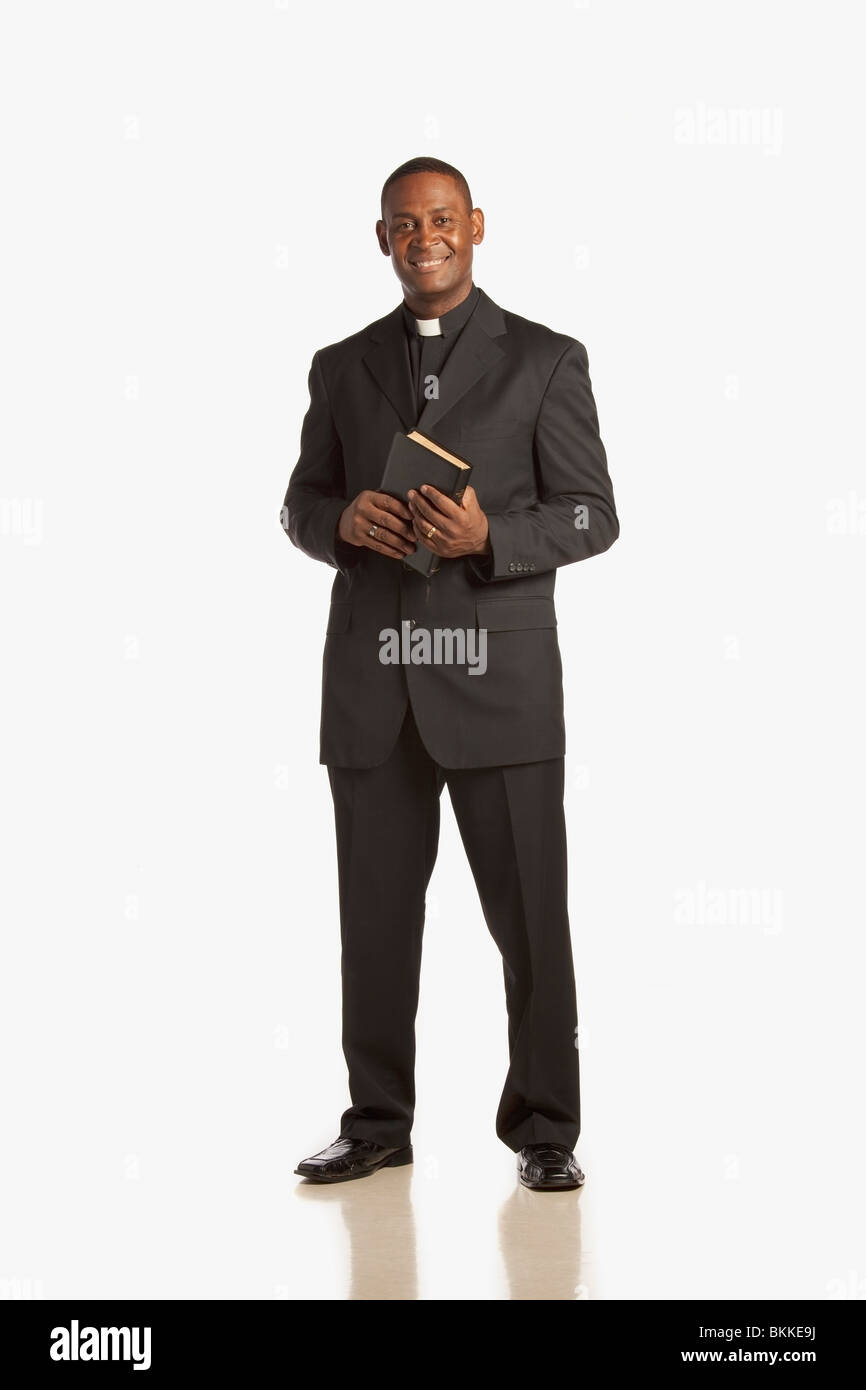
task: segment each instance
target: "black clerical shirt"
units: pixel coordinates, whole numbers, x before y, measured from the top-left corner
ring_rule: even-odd
[[[439,317],[440,335],[422,336],[417,332],[416,317],[404,302],[402,308],[407,337],[410,369],[418,417],[429,399],[434,398],[440,389],[438,380],[450,352],[460,332],[473,313],[479,297],[479,289],[473,284],[467,297],[451,310]]]

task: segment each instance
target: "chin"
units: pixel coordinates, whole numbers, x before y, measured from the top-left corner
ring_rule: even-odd
[[[411,276],[407,282],[413,292],[420,294],[429,293],[438,293],[451,288],[460,278],[454,274],[450,264],[447,269],[431,275]]]

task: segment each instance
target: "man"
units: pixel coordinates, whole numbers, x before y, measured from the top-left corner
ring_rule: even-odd
[[[447,786],[487,923],[503,958],[510,1062],[496,1120],[497,1135],[517,1154],[520,1182],[538,1191],[578,1187],[585,1180],[573,1153],[580,1127],[575,987],[566,899],[566,848],[563,805],[564,734],[561,671],[553,596],[556,568],[607,550],[620,532],[582,344],[503,310],[473,283],[473,250],[484,238],[484,218],[459,170],[434,158],[416,158],[394,170],[384,185],[376,236],[403,286],[403,304],[361,332],[315,353],[309,375],[310,403],[280,519],[294,545],[336,569],[324,649],[320,761],[327,765],[335,809],[342,944],[343,1041],[351,1098],[335,1143],[299,1164],[296,1173],[318,1181],[345,1181],[412,1161],[416,1013],[426,890],[437,852],[440,791]],[[393,434],[415,429],[472,464],[471,482],[459,505],[427,484],[400,500],[378,490]],[[419,546],[439,556],[439,568],[429,579],[402,563]]]

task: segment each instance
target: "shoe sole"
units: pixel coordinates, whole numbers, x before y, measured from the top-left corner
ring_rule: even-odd
[[[388,1158],[375,1165],[353,1173],[335,1176],[321,1175],[314,1172],[307,1171],[300,1167],[294,1170],[295,1174],[312,1181],[323,1183],[336,1183],[356,1180],[370,1176],[383,1168],[404,1166],[413,1163],[413,1150],[411,1145],[397,1151]]]
[[[529,1190],[536,1191],[568,1191],[580,1189],[585,1184],[585,1175],[579,1181],[547,1182],[537,1182],[529,1181],[518,1175],[520,1184]]]

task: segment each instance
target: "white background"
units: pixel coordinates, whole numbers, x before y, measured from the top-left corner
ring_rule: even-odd
[[[2,189],[2,879],[0,1293],[11,1296],[526,1298],[521,1258],[534,1249],[559,1298],[850,1297],[866,1295],[863,1177],[863,611],[866,487],[863,475],[862,66],[856,7],[839,3],[475,3],[423,11],[342,3],[16,3],[4,5],[1,43]],[[428,152],[460,166],[488,220],[474,278],[497,303],[585,343],[623,531],[609,554],[559,573],[557,599],[566,681],[570,893],[582,1031],[585,1191],[566,1209],[514,1189],[514,1160],[492,1128],[507,1057],[499,959],[484,926],[447,804],[426,937],[419,1030],[416,1166],[311,1197],[291,1174],[296,1161],[333,1139],[347,1098],[339,1035],[339,963],[332,811],[317,746],[321,649],[332,573],[291,548],[277,518],[297,448],[311,354],[392,309],[401,292],[373,237],[381,183],[397,163]]]

